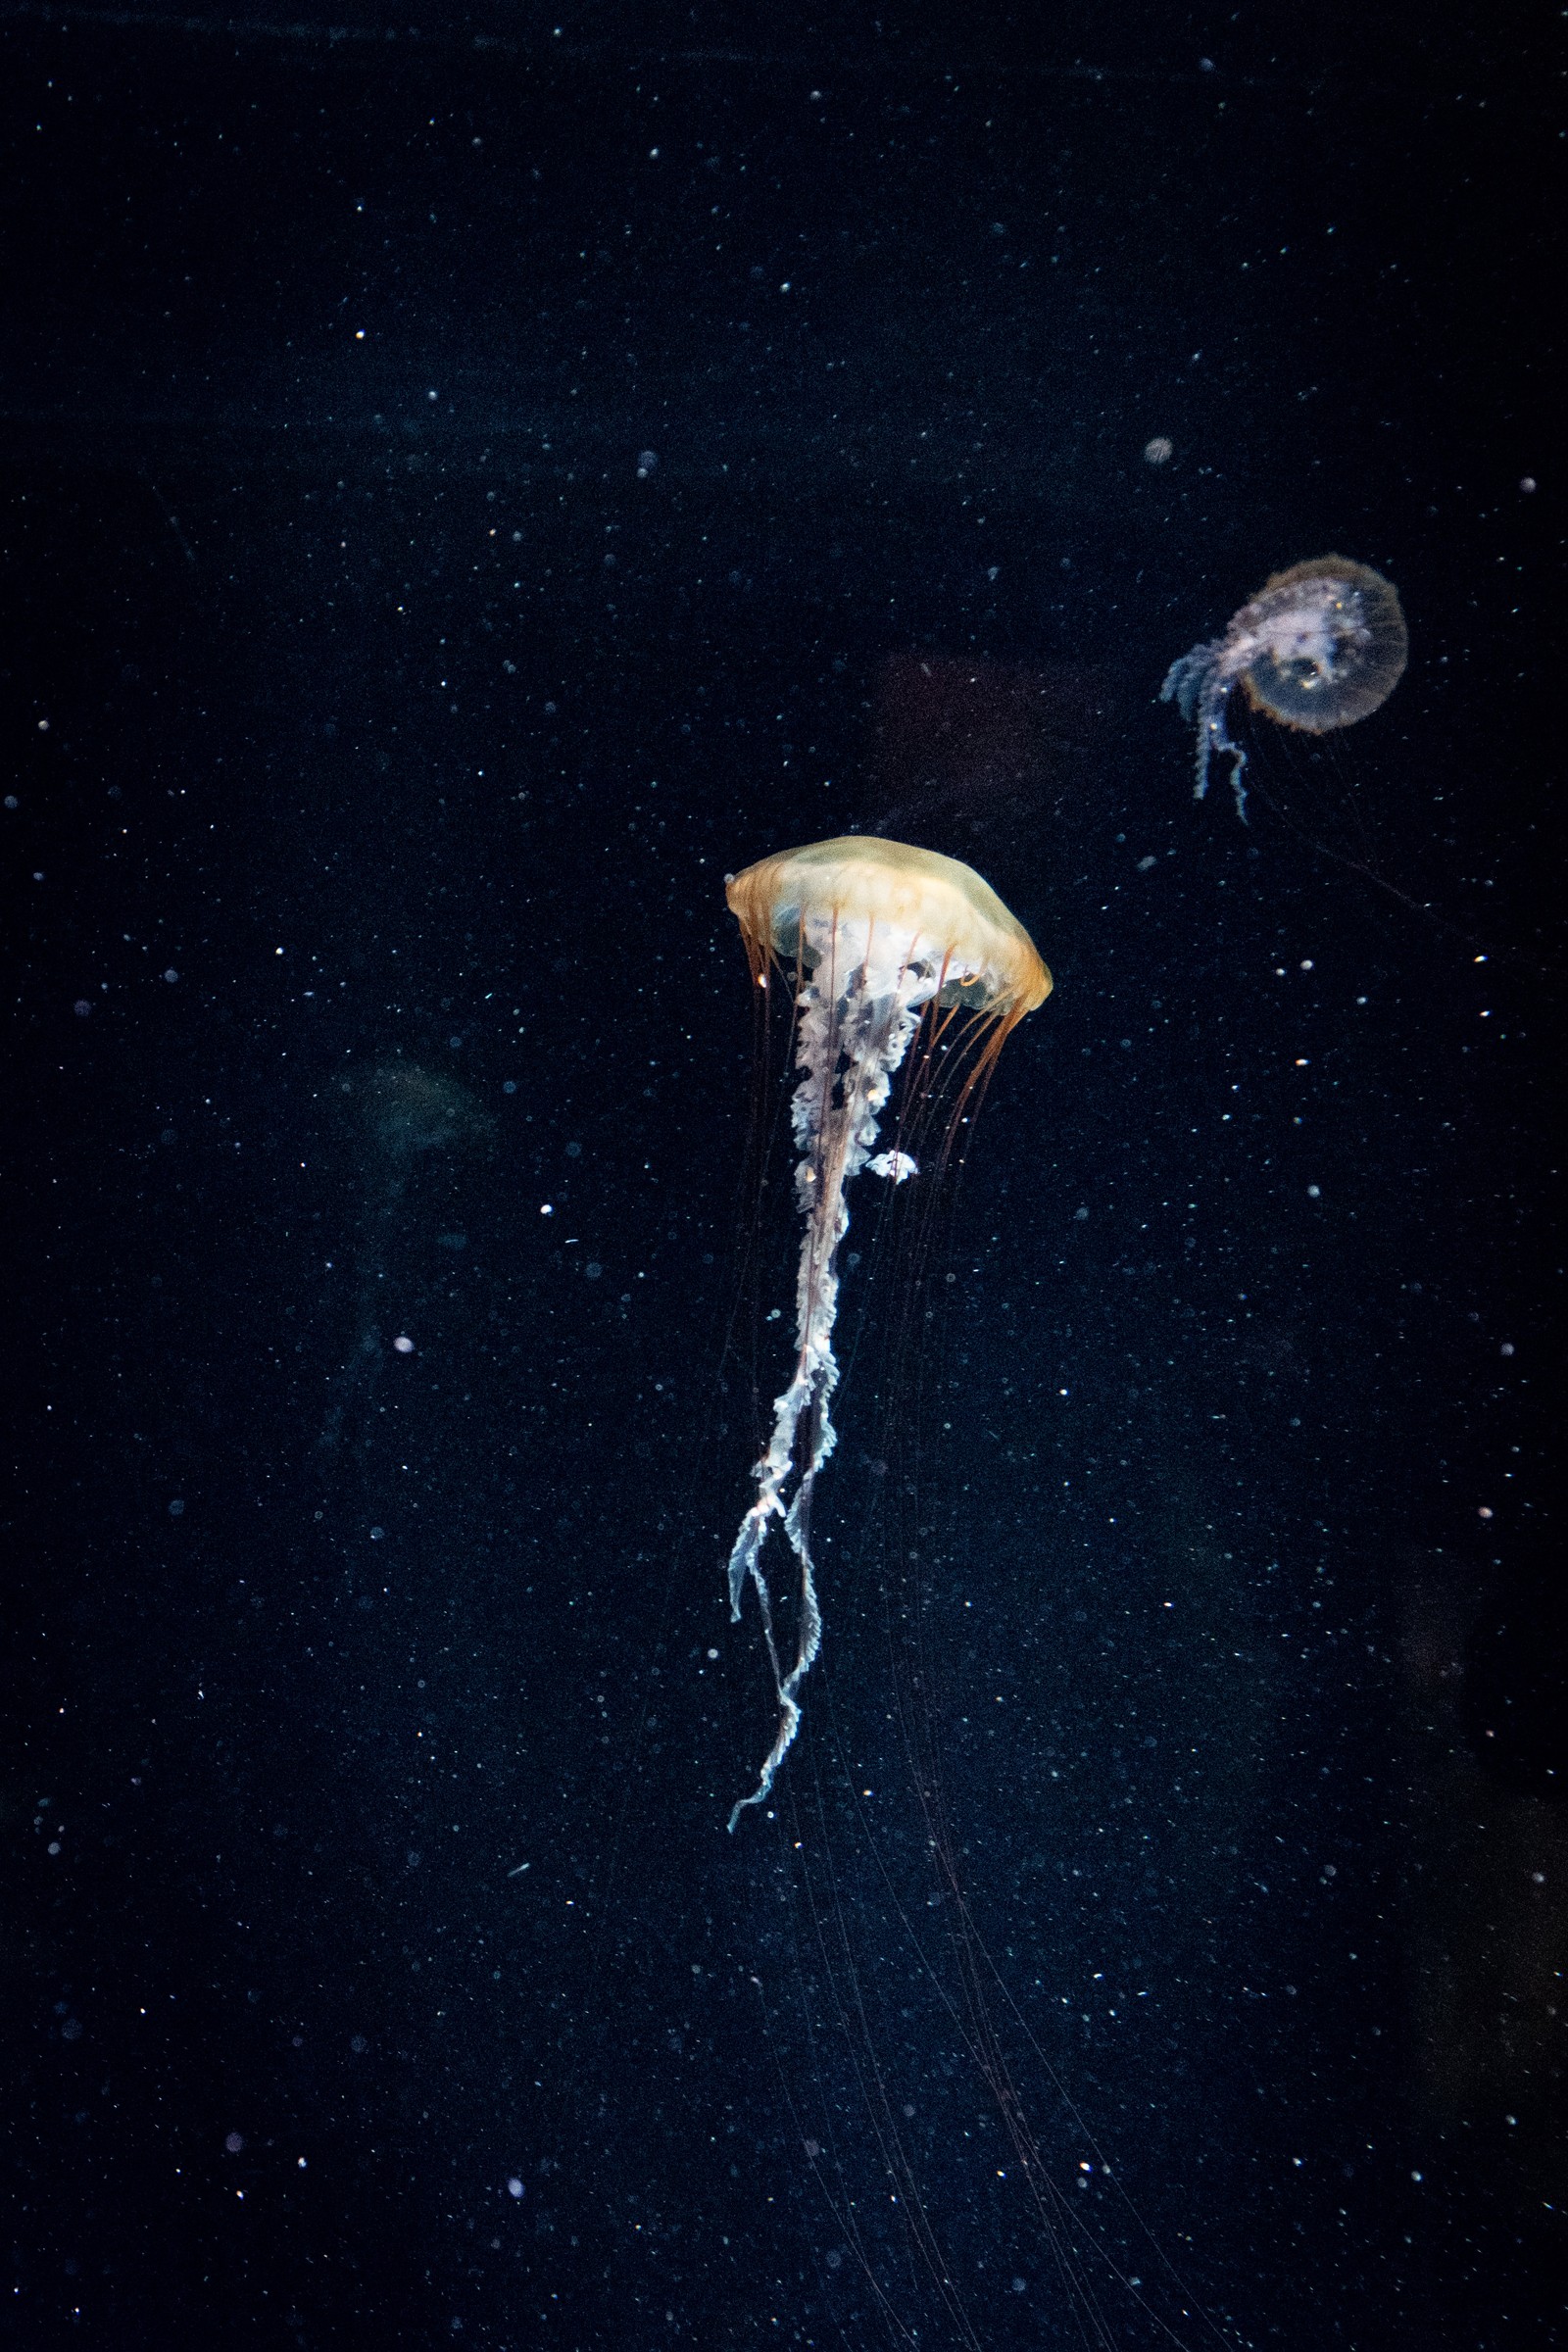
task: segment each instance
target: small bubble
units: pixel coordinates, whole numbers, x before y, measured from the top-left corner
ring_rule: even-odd
[[[650,449],[645,449],[637,455],[637,472],[639,478],[644,478],[656,469],[660,462],[658,453]]]
[[[1146,463],[1152,466],[1160,466],[1168,464],[1174,453],[1174,444],[1168,436],[1157,435],[1151,438],[1144,447],[1143,454]]]
[[[595,1281],[601,1278],[604,1270],[602,1264],[597,1261],[589,1261],[586,1265],[584,1270],[586,1280]]]
[[[369,1531],[369,1541],[380,1541],[384,1539],[385,1531],[383,1527],[377,1525],[371,1527]]]
[[[231,2154],[239,2154],[246,2144],[243,2135],[236,2131],[231,2131],[225,2135],[224,2148]]]
[[[582,1148],[580,1142],[570,1141],[564,1147],[566,1155],[574,1158],[581,1155]]]
[[[514,1079],[508,1079],[503,1082],[502,1090],[504,1094],[513,1095],[517,1091],[517,1082]]]
[[[177,981],[179,976],[177,969],[173,967],[168,967],[163,974],[164,980],[169,983],[173,983]]]

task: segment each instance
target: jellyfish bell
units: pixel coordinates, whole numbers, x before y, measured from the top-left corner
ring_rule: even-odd
[[[1229,733],[1227,716],[1230,694],[1239,683],[1250,705],[1289,727],[1319,735],[1356,722],[1382,706],[1407,664],[1408,637],[1397,594],[1392,583],[1368,566],[1332,554],[1273,574],[1260,592],[1234,614],[1223,637],[1199,645],[1172,664],[1161,687],[1161,700],[1176,702],[1185,720],[1197,726],[1197,800],[1206,794],[1210,759],[1216,752],[1230,756],[1238,813],[1246,820],[1246,751]]]
[[[888,971],[909,1004],[966,1004],[1004,1025],[994,1044],[1051,993],[1052,977],[1024,928],[981,876],[958,859],[879,837],[851,834],[766,858],[726,881],[726,902],[737,918],[755,974],[764,971],[770,959],[801,959],[808,975],[824,962],[843,970]]]
[[[796,1286],[796,1368],[775,1403],[770,1439],[755,1469],[756,1494],[735,1538],[727,1568],[732,1620],[739,1620],[748,1582],[756,1591],[779,1712],[777,1733],[753,1792],[734,1805],[728,1826],[765,1799],[800,1726],[800,1688],[819,1651],[822,1628],[808,1526],[815,1481],[837,1443],[829,1407],[840,1377],[833,1345],[839,1294],[838,1251],[849,1225],[848,1187],[864,1168],[899,1186],[918,1172],[915,1155],[906,1149],[937,1080],[949,1077],[948,1139],[1013,1026],[1047,998],[1053,979],[1024,928],[978,874],[956,859],[885,839],[849,835],[775,855],[727,879],[726,899],[740,925],[754,981],[766,990],[774,973],[794,965],[796,1199],[805,1222]],[[761,1553],[776,1518],[799,1569],[795,1661],[784,1667]],[[923,1031],[923,1043],[891,1145],[878,1152],[879,1126],[897,1076]]]
[[[1397,593],[1388,580],[1371,568],[1331,555],[1297,565],[1271,577],[1249,611],[1262,615],[1257,627],[1262,643],[1241,679],[1250,703],[1285,724],[1315,734],[1356,723],[1383,704],[1403,672],[1408,658],[1408,634]]]

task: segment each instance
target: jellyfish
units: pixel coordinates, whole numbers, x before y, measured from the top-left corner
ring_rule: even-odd
[[[1196,799],[1206,795],[1210,758],[1217,750],[1230,756],[1238,814],[1246,822],[1246,751],[1228,733],[1227,709],[1231,690],[1240,680],[1250,703],[1284,725],[1318,734],[1354,723],[1382,706],[1405,668],[1409,641],[1396,590],[1369,566],[1333,555],[1297,564],[1270,577],[1259,594],[1235,612],[1223,637],[1197,646],[1170,666],[1159,699],[1176,702],[1186,721],[1198,724]]]
[[[352,1080],[340,1081],[345,1093],[356,1094],[367,1184],[366,1224],[357,1259],[358,1330],[349,1361],[334,1378],[325,1421],[318,1443],[322,1451],[332,1453],[340,1446],[351,1409],[367,1401],[385,1358],[381,1323],[390,1258],[398,1236],[401,1206],[416,1167],[436,1155],[467,1148],[489,1137],[490,1119],[461,1082],[408,1060],[378,1064],[357,1087]]]
[[[850,836],[776,855],[726,880],[727,903],[739,921],[754,982],[765,992],[775,966],[794,965],[796,1201],[804,1220],[796,1292],[796,1357],[792,1379],[775,1400],[771,1436],[755,1469],[756,1492],[728,1557],[731,1621],[740,1621],[748,1582],[756,1592],[778,1708],[778,1729],[754,1791],[737,1802],[728,1819],[731,1833],[746,1809],[763,1803],[800,1728],[800,1690],[818,1653],[823,1631],[808,1526],[815,1484],[837,1442],[830,1409],[840,1374],[833,1343],[839,1296],[838,1250],[849,1226],[848,1189],[862,1169],[898,1186],[917,1175],[908,1114],[929,1099],[933,1073],[959,1055],[947,1138],[986,1079],[1009,1031],[1048,996],[1053,979],[1027,933],[982,878],[959,860],[875,836]],[[778,1519],[798,1569],[798,1620],[794,1663],[784,1667],[762,1554],[773,1520]],[[924,1033],[893,1142],[879,1152],[879,1122],[912,1043]]]

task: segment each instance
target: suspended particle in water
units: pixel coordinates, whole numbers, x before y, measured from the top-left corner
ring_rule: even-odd
[[[1287,726],[1317,735],[1354,723],[1382,706],[1405,669],[1409,640],[1397,593],[1390,581],[1366,565],[1333,555],[1292,566],[1268,579],[1263,589],[1234,614],[1223,637],[1198,645],[1172,664],[1161,687],[1160,700],[1176,702],[1185,719],[1197,725],[1197,800],[1206,794],[1210,759],[1216,751],[1230,756],[1238,814],[1246,821],[1245,750],[1230,736],[1227,714],[1231,691],[1240,683],[1251,707]]]
[[[1151,438],[1144,447],[1143,455],[1146,463],[1152,466],[1159,467],[1169,463],[1174,453],[1174,446],[1171,439],[1163,435],[1157,435]]]

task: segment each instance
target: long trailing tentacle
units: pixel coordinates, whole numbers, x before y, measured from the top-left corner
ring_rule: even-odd
[[[763,1802],[800,1728],[800,1689],[821,1648],[822,1621],[809,1538],[810,1505],[816,1480],[838,1442],[829,1407],[840,1376],[833,1346],[839,1291],[836,1253],[849,1225],[846,1187],[870,1159],[890,1088],[941,975],[910,961],[908,942],[885,941],[879,954],[873,933],[856,942],[856,961],[840,975],[849,951],[834,927],[818,944],[816,967],[801,988],[796,1059],[802,1074],[791,1110],[801,1157],[796,1174],[797,1199],[806,1218],[797,1282],[797,1360],[793,1378],[776,1400],[769,1445],[756,1467],[757,1496],[741,1522],[727,1567],[732,1620],[739,1619],[748,1580],[758,1592],[781,1720],[754,1791],[734,1805],[728,1825],[732,1833],[743,1811]],[[799,1565],[799,1622],[795,1662],[782,1672],[761,1558],[770,1523],[777,1517]],[[785,1489],[798,1469],[795,1495],[786,1503]]]

